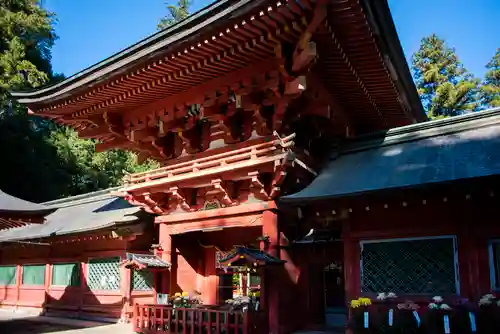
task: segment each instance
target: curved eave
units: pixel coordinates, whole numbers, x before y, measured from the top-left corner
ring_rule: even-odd
[[[76,90],[97,85],[110,78],[128,71],[139,63],[149,59],[154,58],[183,43],[199,37],[202,30],[209,31],[224,23],[228,20],[245,14],[263,4],[267,0],[218,0],[184,20],[143,40],[120,52],[54,85],[29,92],[11,92],[11,95],[23,104],[38,104],[49,103],[73,95]]]
[[[368,22],[375,37],[380,51],[383,55],[383,59],[399,92],[403,103],[407,109],[407,116],[415,122],[413,123],[423,122],[428,120],[428,118],[422,104],[408,66],[387,1],[388,0],[365,0],[360,3],[362,3]]]
[[[15,197],[0,190],[0,217],[43,217],[55,211],[57,208],[50,208],[44,205],[31,202]]]

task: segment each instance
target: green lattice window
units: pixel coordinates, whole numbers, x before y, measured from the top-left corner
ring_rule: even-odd
[[[37,265],[23,265],[22,272],[22,284],[25,285],[43,286],[45,283],[45,271],[46,267],[45,264],[41,264]]]
[[[394,240],[371,242],[362,242],[361,279],[361,292],[375,293],[386,292],[421,294],[458,294],[457,252],[455,239],[451,237],[443,237],[441,238],[433,238],[406,240]]]
[[[52,265],[52,276],[51,285],[56,286],[61,286],[68,287],[66,286],[80,287],[80,263],[58,263]]]
[[[146,270],[132,270],[132,290],[137,291],[149,291],[153,289],[154,285],[154,273],[151,272]]]
[[[16,270],[16,266],[0,266],[0,284],[1,286],[12,285],[16,285],[16,281],[17,275]]]
[[[87,283],[88,287],[92,290],[120,290],[120,257],[114,257],[112,258],[105,258],[93,259],[89,260],[88,265],[88,272]]]

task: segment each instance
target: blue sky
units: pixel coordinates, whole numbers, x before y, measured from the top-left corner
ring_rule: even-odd
[[[44,0],[45,7],[57,14],[58,21],[55,29],[59,39],[53,49],[53,66],[55,71],[69,76],[104,59],[155,32],[157,23],[167,12],[165,2],[175,2],[163,0]],[[449,45],[456,48],[459,58],[473,74],[480,77],[484,75],[484,66],[500,46],[500,27],[500,0],[389,0],[396,27],[407,58],[418,49],[421,38],[434,32],[446,39]],[[213,1],[207,0],[194,0],[193,11],[200,9]]]

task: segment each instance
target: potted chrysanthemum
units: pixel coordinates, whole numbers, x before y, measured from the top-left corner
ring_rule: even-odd
[[[236,298],[226,300],[225,302],[229,307],[230,312],[240,311],[247,312],[252,306],[252,300],[250,297],[246,296],[240,296],[238,297],[234,297]]]
[[[200,303],[200,299],[196,296],[192,296],[187,292],[184,292],[180,293],[175,293],[173,297],[171,299],[171,303],[174,309],[179,308],[190,308],[197,307]]]
[[[397,317],[395,309],[396,309],[396,303],[397,295],[391,292],[389,293],[379,293],[377,296],[377,311],[378,309],[376,320],[376,332],[382,334],[399,333],[398,329],[395,325],[395,321]]]
[[[432,302],[428,304],[428,309],[423,319],[422,324],[422,328],[424,333],[429,334],[451,334],[451,329],[450,316],[453,309],[447,304],[446,304],[441,296],[436,296],[432,298]]]
[[[397,333],[406,334],[414,334],[419,332],[420,324],[420,317],[418,313],[419,305],[409,300],[398,304],[395,312],[394,327]]]
[[[364,334],[375,333],[376,325],[372,323],[374,319],[373,318],[373,314],[371,314],[371,308],[372,302],[370,298],[364,298],[363,297],[350,301],[351,316],[348,327],[352,330],[353,334]]]
[[[495,295],[491,294],[487,294],[482,296],[478,303],[479,309],[477,313],[477,332],[480,334],[496,334],[500,333],[500,302]]]
[[[455,301],[453,305],[453,311],[450,318],[451,326],[451,333],[456,334],[468,334],[477,333],[477,320],[476,322],[478,308],[476,304],[471,303],[468,299],[464,298],[460,298]]]

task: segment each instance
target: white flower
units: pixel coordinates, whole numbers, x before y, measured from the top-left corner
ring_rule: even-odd
[[[440,296],[435,296],[431,299],[436,303],[441,303],[443,302],[443,298]]]
[[[397,298],[397,295],[395,293],[391,292],[390,291],[387,295],[387,297],[392,299]]]
[[[377,300],[385,300],[386,298],[386,294],[382,292],[383,293],[379,293],[377,296]]]
[[[429,309],[438,309],[439,307],[438,305],[434,303],[431,303],[428,305]]]
[[[451,310],[451,307],[450,306],[446,304],[442,304],[440,307],[441,309],[446,310]]]
[[[478,303],[480,305],[489,305],[493,302],[492,301],[491,299],[484,298],[484,297],[480,299]]]
[[[486,294],[480,298],[483,299],[490,300],[495,299],[495,296],[492,294]]]

